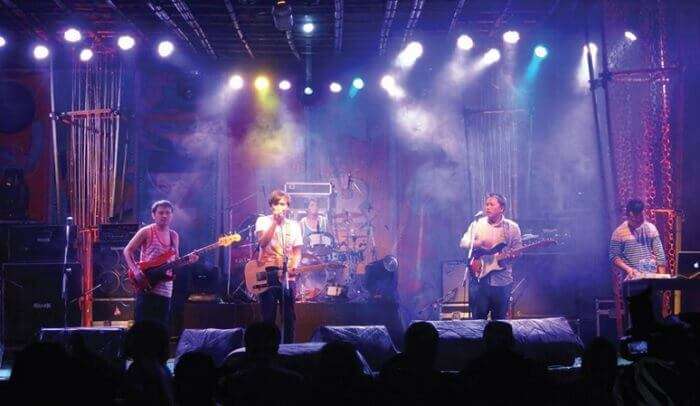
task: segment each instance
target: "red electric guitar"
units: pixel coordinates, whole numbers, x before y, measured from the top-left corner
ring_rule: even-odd
[[[134,273],[130,268],[127,275],[138,291],[148,291],[159,282],[173,279],[172,269],[185,265],[189,262],[189,256],[194,254],[199,255],[202,253],[221,247],[225,247],[241,240],[241,236],[237,233],[233,233],[222,236],[214,243],[200,248],[193,251],[187,255],[171,261],[171,259],[175,257],[176,253],[172,248],[157,257],[147,261],[138,262],[138,267],[146,276],[138,281]]]

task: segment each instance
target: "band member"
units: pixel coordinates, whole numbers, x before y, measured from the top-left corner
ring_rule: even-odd
[[[658,230],[653,224],[645,220],[644,211],[644,203],[638,199],[631,199],[626,206],[626,214],[627,220],[617,227],[612,234],[609,247],[609,257],[612,263],[618,270],[622,271],[627,279],[637,278],[648,272],[655,273],[666,273],[667,262]]]
[[[282,310],[284,326],[283,333],[283,343],[292,343],[294,339],[294,327],[295,317],[294,308],[296,269],[301,257],[303,242],[301,229],[298,223],[285,217],[290,205],[291,199],[289,195],[279,190],[273,190],[268,202],[273,214],[257,218],[255,232],[260,245],[259,261],[269,271],[283,270],[285,259],[287,263],[287,274],[282,283],[277,276],[278,272],[269,272],[269,282],[272,287],[260,295],[263,318],[265,322],[275,323],[278,303]]]
[[[134,258],[136,251],[140,249],[140,261],[148,261],[173,248],[176,254],[173,259],[179,258],[179,234],[170,228],[173,214],[173,204],[165,199],[154,202],[151,208],[153,223],[140,229],[129,242],[123,251],[124,259],[138,281],[146,277],[139,268]],[[168,328],[169,323],[170,305],[173,287],[172,270],[168,271],[169,280],[160,281],[147,292],[138,292],[136,296],[135,313],[134,317],[136,322],[144,320],[158,321]],[[189,263],[194,263],[200,258],[192,253],[189,257]]]
[[[503,242],[506,246],[501,253],[505,255],[507,259],[499,261],[501,269],[490,272],[482,278],[477,278],[470,271],[469,282],[469,300],[473,318],[478,319],[486,319],[491,312],[491,319],[506,319],[508,304],[513,281],[512,264],[514,256],[509,257],[510,252],[522,247],[521,231],[517,223],[503,216],[507,206],[507,200],[499,194],[493,193],[487,195],[483,212],[484,216],[474,221],[461,239],[460,247],[469,250],[480,248],[489,249]]]
[[[327,232],[327,221],[326,217],[319,214],[318,200],[312,198],[308,200],[307,211],[307,215],[300,220],[300,224],[304,241],[306,241],[312,233],[320,233]],[[315,242],[311,241],[312,245]]]

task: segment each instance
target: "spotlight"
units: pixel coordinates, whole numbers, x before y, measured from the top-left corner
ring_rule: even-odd
[[[313,32],[315,28],[314,24],[310,22],[307,22],[302,25],[302,30],[304,33],[309,34]]]
[[[234,90],[239,90],[244,87],[244,82],[243,78],[239,75],[236,74],[231,76],[228,83],[229,87]]]
[[[637,36],[631,31],[625,31],[624,35],[626,39],[632,42],[636,41],[637,40]]]
[[[6,39],[2,36],[0,36],[0,48],[5,46],[6,44]]]
[[[311,87],[308,86],[304,88],[304,94],[308,96],[312,95],[314,91]]]
[[[422,56],[423,50],[422,44],[414,41],[408,44],[404,50],[398,55],[398,64],[403,67],[409,67],[413,65],[416,61],[416,60]]]
[[[50,53],[49,49],[46,46],[42,45],[36,45],[33,51],[34,58],[38,60],[42,60],[48,57]]]
[[[278,85],[279,89],[287,91],[286,90],[292,89],[291,88],[291,83],[287,80],[281,80]]]
[[[332,82],[329,87],[330,91],[334,93],[338,93],[342,90],[342,86],[338,83],[336,82]]]
[[[165,40],[167,41],[161,41],[158,46],[158,53],[160,57],[164,58],[168,57],[173,53],[175,48],[173,43],[169,41]]]
[[[511,44],[515,44],[516,43],[520,40],[520,36],[518,32],[516,31],[510,30],[512,31],[508,31],[503,34],[503,38],[504,42]]]
[[[363,79],[359,78],[355,78],[352,83],[352,86],[357,89],[359,90],[364,88],[364,84],[365,86]]]
[[[291,5],[287,4],[286,0],[276,0],[275,5],[273,5],[272,12],[273,21],[276,28],[280,31],[288,31],[292,29],[294,23]]]
[[[78,30],[74,28],[68,28],[64,33],[64,38],[67,42],[74,43],[79,42],[82,38],[81,32]]]
[[[491,64],[496,62],[500,59],[501,55],[499,50],[494,48],[493,48],[484,54],[483,60],[485,64]]]
[[[385,89],[385,90],[389,90],[395,87],[396,85],[395,79],[393,76],[389,75],[384,75],[386,76],[383,76],[380,83],[381,87]]]
[[[270,86],[270,82],[268,78],[264,76],[257,76],[254,82],[254,86],[257,90],[262,91],[267,90]]]
[[[470,36],[466,35],[461,35],[458,37],[457,44],[458,48],[464,50],[469,50],[473,48],[474,46],[474,42],[472,38]]]
[[[91,49],[87,48],[84,49],[80,51],[79,57],[81,61],[86,62],[92,59],[93,55],[93,51]]]
[[[591,50],[589,51],[593,54],[596,54],[598,49],[596,44],[592,42],[591,41],[588,45],[584,45],[584,50],[586,51]]]
[[[135,42],[134,38],[128,35],[123,35],[119,37],[117,42],[120,49],[125,50],[129,50],[134,47],[135,43]]]
[[[536,56],[539,58],[544,58],[548,55],[548,51],[546,47],[541,45],[539,45],[535,47],[534,52],[535,56]]]

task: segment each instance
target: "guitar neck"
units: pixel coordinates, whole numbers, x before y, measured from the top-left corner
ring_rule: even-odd
[[[194,254],[198,255],[205,252],[210,251],[219,247],[221,245],[217,242],[206,246],[195,250],[184,256],[179,258],[176,260],[163,265],[160,269],[166,270],[178,267],[185,264],[189,261],[188,256]]]

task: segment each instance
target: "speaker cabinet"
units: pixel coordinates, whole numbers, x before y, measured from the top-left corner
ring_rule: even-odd
[[[133,297],[135,292],[133,285],[127,276],[127,266],[123,254],[124,246],[117,246],[110,243],[95,243],[93,246],[93,297],[97,299],[114,298],[124,299]]]
[[[2,300],[0,312],[3,342],[9,346],[24,344],[43,327],[64,327],[64,314],[68,326],[76,326],[80,324],[79,298],[81,294],[81,283],[82,271],[79,263],[70,263],[65,266],[66,274],[66,289],[68,301],[68,306],[65,310],[62,295],[64,268],[63,263],[7,263],[2,266],[0,287]]]

